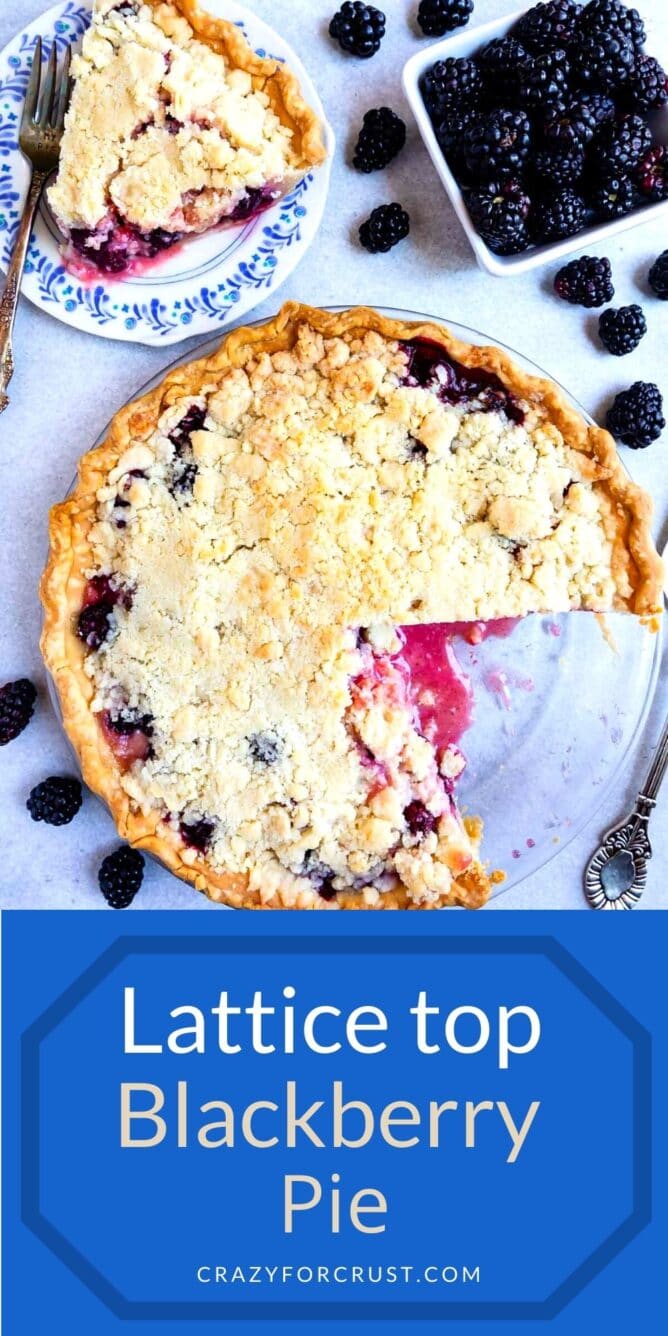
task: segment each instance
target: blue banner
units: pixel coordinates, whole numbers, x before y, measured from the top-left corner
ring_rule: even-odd
[[[71,912],[3,915],[4,1009],[5,1328],[9,1336],[29,1336],[63,1325],[69,1335],[206,1331],[207,1321],[250,1332],[302,1322],[306,1331],[360,1330],[447,1321],[449,1331],[543,1331],[659,1332],[662,1262],[666,1246],[666,1144],[652,1135],[653,1101],[659,1127],[665,1119],[667,1033],[664,975],[668,920],[659,914],[583,915],[526,912],[493,917],[452,914],[366,916],[222,913],[205,919],[178,913],[95,914]]]

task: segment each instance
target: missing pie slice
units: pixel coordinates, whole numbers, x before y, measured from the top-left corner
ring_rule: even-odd
[[[109,803],[123,838],[158,855],[171,869],[219,902],[246,907],[425,908],[484,904],[491,882],[478,857],[480,822],[460,819],[453,792],[464,760],[439,720],[438,693],[445,652],[434,625],[581,609],[622,610],[650,620],[661,607],[661,568],[649,534],[650,500],[624,475],[610,435],[585,423],[552,382],[529,377],[497,348],[464,345],[438,325],[403,324],[362,308],[335,315],[289,303],[273,322],[231,333],[213,356],[172,371],[158,388],[117,414],[106,443],[83,458],[75,493],[52,513],[50,558],[41,589],[46,614],[42,649],[61,698],[64,721],[89,785]]]
[[[135,270],[188,235],[247,220],[281,197],[326,156],[320,121],[303,98],[296,77],[279,62],[255,55],[237,24],[209,15],[192,0],[95,0],[92,23],[73,62],[74,85],[63,136],[58,176],[48,192],[49,203],[66,240],[65,257],[71,266],[113,274]]]

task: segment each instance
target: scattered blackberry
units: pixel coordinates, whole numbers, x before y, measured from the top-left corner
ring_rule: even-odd
[[[599,132],[596,145],[597,165],[603,174],[615,174],[628,171],[635,167],[652,144],[652,136],[647,124],[639,115],[632,114],[624,116],[619,122],[610,122],[604,125]]]
[[[425,36],[442,36],[446,33],[466,24],[473,10],[473,0],[420,0],[417,16],[417,21]]]
[[[6,684],[0,688],[0,747],[17,738],[27,726],[33,714],[36,692],[32,683],[27,679],[20,679]]]
[[[467,203],[472,218],[480,234],[490,248],[498,254],[506,255],[519,253],[527,248],[529,239],[526,221],[532,201],[517,181],[509,181],[501,184],[490,183],[470,192]]]
[[[660,201],[668,198],[668,147],[664,145],[656,145],[643,156],[638,165],[636,173],[639,188],[642,194],[653,201]]]
[[[385,168],[406,144],[406,125],[388,106],[370,110],[364,115],[362,128],[359,134],[352,164],[361,172],[368,173]]]
[[[360,243],[371,253],[387,252],[410,233],[410,217],[398,202],[376,207],[368,218],[359,228]]]
[[[586,207],[583,199],[573,189],[565,188],[559,193],[551,194],[537,203],[533,213],[532,224],[533,238],[539,245],[570,236],[580,231],[584,224],[586,213]]]
[[[599,322],[599,336],[603,345],[609,353],[615,356],[623,356],[633,351],[639,343],[647,330],[646,320],[640,306],[636,304],[618,308],[618,309],[609,308],[600,315]]]
[[[546,183],[549,189],[575,184],[581,178],[584,168],[584,153],[580,151],[561,152],[553,149],[545,149],[537,151],[530,166],[534,175],[541,183]]]
[[[386,18],[382,12],[373,6],[356,1],[352,3],[347,0],[335,14],[330,22],[329,31],[330,36],[335,39],[346,53],[365,59],[372,57],[379,49],[385,32]]]
[[[636,9],[629,8],[618,0],[592,0],[582,11],[576,27],[576,38],[583,34],[606,32],[617,28],[635,47],[641,47],[645,40],[645,30],[643,21]]]
[[[482,73],[475,61],[463,58],[448,57],[444,60],[436,62],[426,73],[423,79],[422,88],[426,106],[433,118],[444,116],[451,112],[461,112],[464,108],[478,106],[484,90]]]
[[[662,411],[663,405],[661,394],[656,384],[638,381],[628,389],[619,393],[608,412],[606,425],[611,433],[625,444],[635,449],[645,448],[661,435],[665,422]]]
[[[525,112],[500,109],[486,114],[468,128],[464,136],[464,156],[466,165],[477,180],[493,179],[501,175],[515,174],[521,170],[528,154],[531,140],[531,124]]]
[[[144,871],[144,860],[140,852],[127,846],[121,846],[103,860],[98,872],[98,880],[101,892],[110,907],[114,909],[125,909],[131,904],[142,883]]]
[[[527,51],[517,39],[510,36],[495,39],[486,46],[477,57],[478,63],[482,70],[489,97],[504,106],[514,103],[517,96],[519,84],[519,68],[528,55]]]
[[[610,261],[605,257],[581,256],[562,267],[555,276],[554,285],[557,295],[571,304],[577,304],[589,308],[600,306],[612,300],[614,293],[614,287],[612,282]]]
[[[630,41],[618,30],[614,29],[608,31],[597,31],[589,35],[585,35],[572,49],[572,59],[575,75],[585,89],[596,89],[605,92],[621,89],[628,78],[635,63],[635,50]]]
[[[558,106],[549,109],[543,125],[543,138],[547,147],[564,151],[584,152],[596,132],[598,125],[597,117],[586,101],[569,102],[564,109]],[[614,103],[609,103],[614,114]]]
[[[519,98],[523,106],[534,109],[557,105],[563,106],[566,98],[570,66],[566,53],[562,48],[527,58],[519,68]]]
[[[573,38],[582,7],[571,0],[548,0],[548,3],[539,3],[525,13],[514,27],[514,35],[530,50],[537,53],[548,51],[567,45]]]
[[[624,88],[625,98],[629,105],[637,110],[646,112],[653,108],[660,107],[668,98],[668,81],[665,71],[656,59],[647,55],[640,55],[636,61]]]
[[[635,206],[637,201],[636,192],[631,178],[626,175],[614,175],[604,176],[596,183],[589,196],[591,205],[597,217],[603,220],[610,220],[626,216]]]
[[[656,295],[662,300],[668,300],[668,250],[665,250],[654,262],[651,267],[648,274],[648,283]]]
[[[82,803],[82,788],[80,782],[73,778],[49,777],[32,789],[26,804],[33,820],[41,821],[54,826],[61,826],[69,823],[79,811]]]

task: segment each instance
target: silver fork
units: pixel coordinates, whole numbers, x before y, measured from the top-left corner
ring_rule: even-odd
[[[57,165],[69,90],[70,50],[68,46],[59,68],[55,38],[52,44],[45,75],[42,80],[42,46],[39,37],[36,42],[19,132],[19,147],[31,166],[31,177],[22,217],[0,304],[0,413],[8,406],[9,400],[6,390],[14,370],[12,338],[21,282],[32,228],[41,193],[47,179]]]

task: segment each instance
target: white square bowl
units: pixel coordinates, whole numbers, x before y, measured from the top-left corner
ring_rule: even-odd
[[[603,241],[613,235],[637,226],[650,219],[668,216],[668,200],[638,208],[622,218],[587,227],[575,235],[510,256],[500,256],[491,251],[473,225],[461,190],[438,143],[422,94],[420,85],[423,75],[436,61],[449,57],[470,57],[489,42],[508,33],[525,10],[520,9],[505,17],[461,32],[425,47],[408,60],[403,71],[403,86],[423,140],[438,174],[481,267],[494,275],[505,276],[521,273]],[[668,143],[668,104],[650,117],[654,134],[661,143]],[[646,49],[666,66],[666,62],[659,43],[649,36]]]

